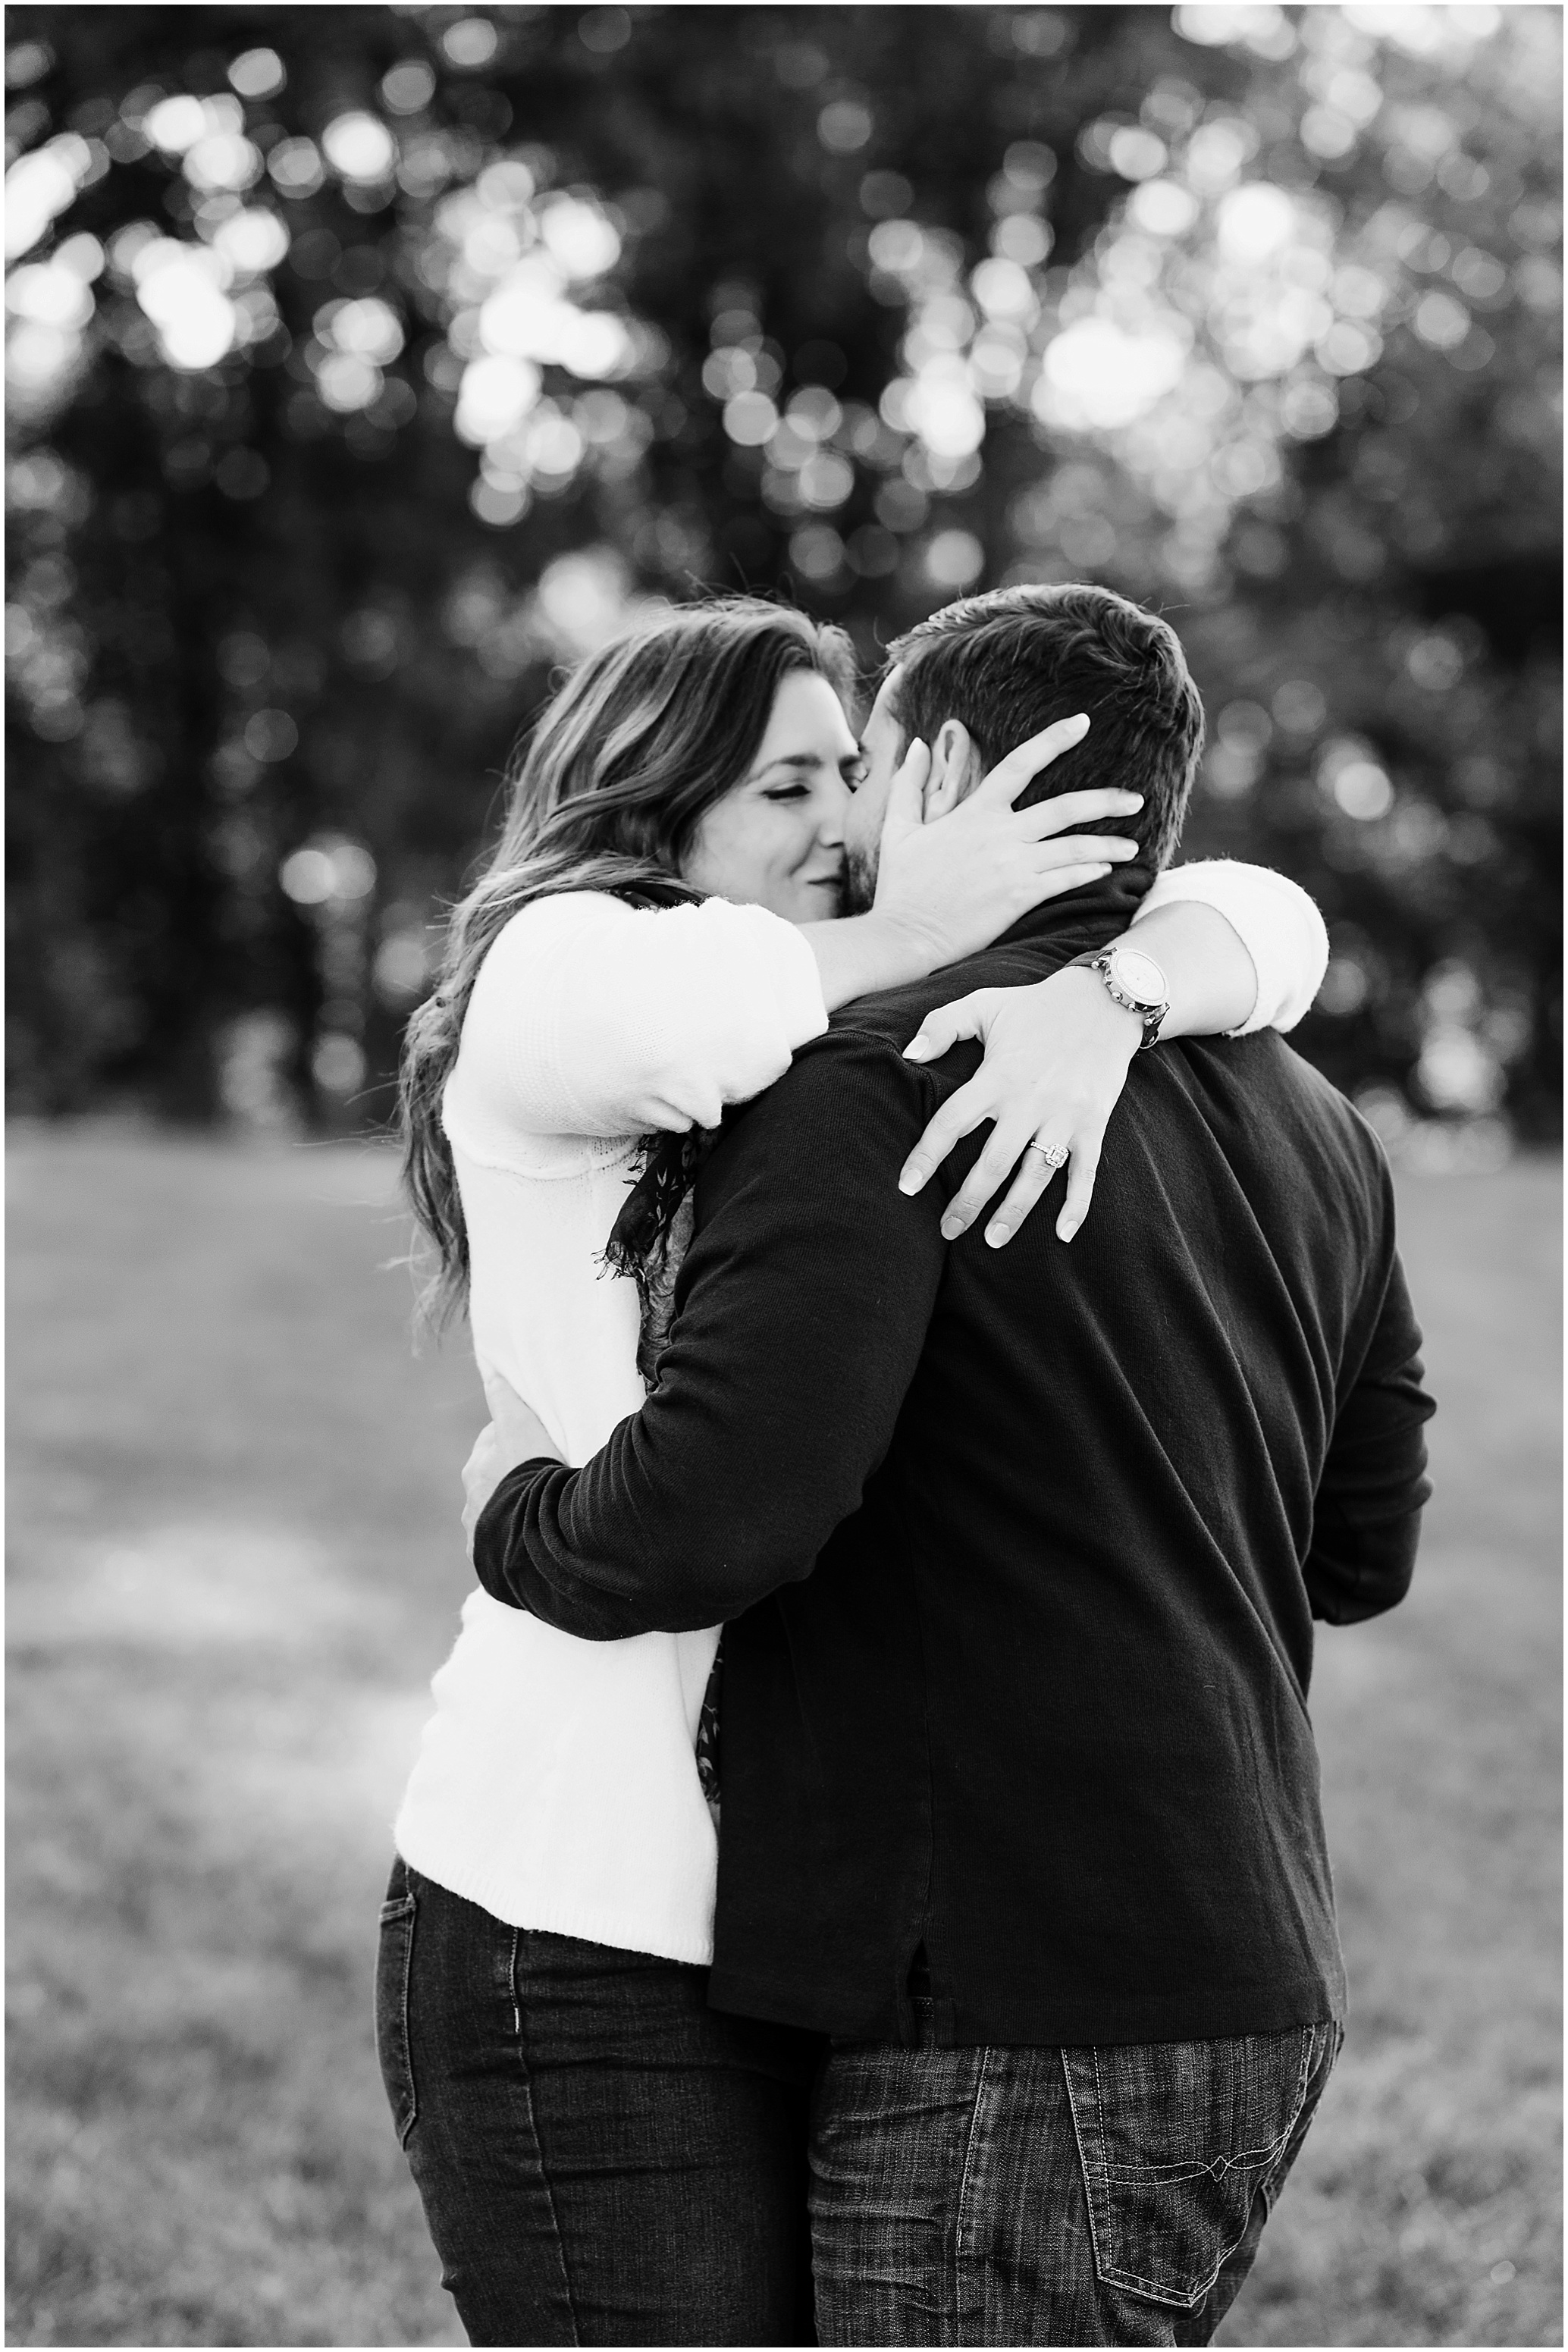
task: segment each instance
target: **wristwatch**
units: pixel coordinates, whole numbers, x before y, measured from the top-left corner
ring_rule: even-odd
[[[1074,959],[1075,964],[1097,972],[1115,1003],[1139,1014],[1144,1030],[1138,1050],[1147,1049],[1158,1042],[1162,1024],[1170,1009],[1169,987],[1162,968],[1146,953],[1124,947],[1089,952]]]

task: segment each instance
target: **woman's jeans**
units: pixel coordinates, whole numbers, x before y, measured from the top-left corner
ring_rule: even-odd
[[[823,2046],[813,2038],[709,2011],[705,1970],[545,1932],[514,1929],[397,1863],[383,1911],[377,1987],[378,2039],[384,2083],[449,2290],[476,2346],[624,2345],[787,2346],[811,2343],[806,2244],[805,2151],[811,2078]]]
[[[1268,2215],[1308,2129],[1341,2042],[1332,2022],[1268,2035],[1195,2042],[1068,2048],[954,2048],[837,2044],[817,2084],[813,2120],[811,2211],[816,2323],[824,2346],[1194,2346],[1207,2344],[1250,2269]]]

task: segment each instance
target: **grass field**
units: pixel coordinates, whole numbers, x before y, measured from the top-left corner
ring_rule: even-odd
[[[16,2345],[460,2345],[384,2105],[371,2043],[369,1980],[391,1815],[467,1578],[456,1523],[457,1473],[479,1419],[479,1389],[459,1345],[412,1360],[387,1156],[348,1147],[260,1151],[108,1129],[14,1134],[11,1153],[10,2343]],[[1402,1192],[1406,1258],[1429,1338],[1437,1488],[1415,1596],[1387,1621],[1324,1636],[1314,1697],[1355,2001],[1350,2045],[1225,2342],[1232,2345],[1546,2345],[1561,2342],[1557,2235],[1557,1169],[1538,1161],[1489,1176],[1408,1179]]]

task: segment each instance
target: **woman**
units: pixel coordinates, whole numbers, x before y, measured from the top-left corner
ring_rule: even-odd
[[[847,641],[793,613],[752,602],[694,607],[584,663],[546,713],[514,781],[506,832],[488,872],[455,915],[440,992],[412,1029],[405,1073],[409,1178],[451,1304],[468,1291],[480,1373],[529,1399],[567,1460],[583,1461],[643,1398],[638,1339],[659,1323],[660,1286],[606,1275],[605,1238],[641,1219],[669,1234],[700,1131],[776,1076],[837,1003],[932,971],[991,940],[1042,898],[1110,870],[1135,845],[1064,828],[1128,814],[1137,796],[1103,791],[1011,808],[1029,774],[1082,737],[1081,720],[1049,730],[940,824],[920,823],[924,748],[912,745],[891,802],[872,912],[834,922],[858,745],[844,715],[852,683]],[[805,2096],[816,2052],[806,2038],[708,2011],[704,2001],[716,1846],[695,1749],[718,1631],[584,1644],[474,1593],[397,1824],[398,1861],[384,1913],[378,2014],[388,2091],[458,2307],[475,2343],[786,2343],[811,2339],[803,2276]],[[1172,985],[1173,1031],[1194,995],[1209,994],[1237,1027],[1301,1010],[1311,990],[1258,979],[1246,948],[1192,896],[1233,890],[1235,869],[1160,883],[1139,918]],[[1079,1046],[1054,1049],[1063,1086],[1110,1108],[1131,1052],[1121,1015],[1078,993]],[[1248,937],[1262,973],[1277,963],[1284,887],[1266,877]],[[1029,1020],[1062,997],[1020,989]]]

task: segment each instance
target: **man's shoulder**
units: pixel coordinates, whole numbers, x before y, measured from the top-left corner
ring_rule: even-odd
[[[902,1048],[913,1029],[876,1021],[858,1024],[850,1014],[798,1048],[782,1076],[751,1100],[731,1107],[699,1180],[700,1195],[708,1202],[742,1179],[762,1184],[759,1199],[777,1200],[783,1192],[799,1199],[829,1193],[839,1208],[859,1196],[882,1202],[894,1176],[938,1105],[940,1090],[928,1068],[903,1058]]]
[[[1056,965],[1047,950],[1023,943],[1011,950],[998,945],[900,986],[863,995],[838,1008],[830,1017],[829,1027],[818,1045],[828,1045],[838,1035],[859,1038],[868,1046],[879,1040],[899,1056],[931,1011],[984,987],[1028,984],[1045,979]]]
[[[770,1092],[794,1084],[798,1087],[867,1086],[916,1092],[926,1075],[921,1066],[903,1059],[903,1052],[932,1003],[945,1001],[937,996],[922,1002],[913,988],[858,999],[833,1013],[827,1029],[796,1048],[790,1066]]]
[[[1292,1192],[1313,1169],[1316,1180],[1347,1208],[1355,1203],[1375,1223],[1382,1223],[1391,1209],[1392,1181],[1383,1143],[1364,1116],[1332,1081],[1295,1050],[1279,1032],[1267,1030],[1238,1040],[1207,1037],[1184,1040],[1174,1054],[1191,1076],[1205,1122],[1221,1138],[1228,1157],[1286,1179]],[[1149,1058],[1158,1066],[1164,1049],[1157,1049]]]
[[[960,991],[938,988],[928,979],[859,997],[832,1012],[826,1032],[812,1043],[816,1049],[853,1055],[857,1052],[872,1054],[879,1045],[900,1055],[933,1004],[949,1001]]]
[[[796,1047],[788,1068],[763,1092],[726,1112],[722,1137],[747,1156],[759,1149],[772,1153],[787,1134],[792,1153],[800,1137],[834,1134],[837,1150],[849,1150],[858,1137],[870,1151],[887,1147],[889,1135],[909,1127],[910,1141],[934,1109],[941,1092],[926,1066],[904,1058],[903,1049],[924,1016],[924,1006],[910,1018],[883,1000],[864,998],[836,1013],[827,1030]]]
[[[1189,1055],[1230,1070],[1237,1082],[1256,1090],[1260,1097],[1275,1096],[1298,1105],[1303,1114],[1342,1136],[1356,1150],[1381,1156],[1382,1147],[1375,1131],[1353,1102],[1277,1030],[1265,1029],[1240,1039],[1222,1036],[1192,1037],[1181,1041]]]

